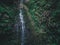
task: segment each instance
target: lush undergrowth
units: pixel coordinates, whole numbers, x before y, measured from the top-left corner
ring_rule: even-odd
[[[26,4],[27,7],[28,8],[28,11],[27,14],[31,22],[33,23],[31,25],[32,25],[33,29],[31,29],[32,30],[32,34],[34,34],[34,36],[36,36],[36,37],[32,37],[33,40],[35,41],[32,41],[33,43],[31,43],[31,45],[44,45],[45,43],[46,45],[59,45],[59,32],[60,32],[60,27],[59,27],[60,25],[59,25],[60,24],[60,21],[59,20],[60,18],[59,18],[60,17],[59,14],[60,14],[60,9],[59,8],[60,8],[59,4],[60,4],[60,1],[59,0],[31,0],[28,2],[28,4]],[[34,40],[33,38],[35,38]],[[30,35],[33,36],[33,35]],[[42,41],[42,42],[39,42]],[[41,36],[41,35],[43,35]],[[29,14],[28,14],[29,13]],[[29,25],[28,25],[29,26]],[[33,26],[34,25],[34,26]],[[31,28],[31,27],[30,27]],[[42,37],[42,38],[41,38]],[[37,42],[38,41],[38,42]]]
[[[19,14],[17,13],[18,11],[16,7],[16,5],[11,4],[13,5],[7,5],[7,4],[2,2],[0,5],[0,45],[15,45],[17,43],[16,39],[17,41],[15,32],[14,27],[14,26],[16,22],[16,18],[18,17],[15,17]],[[9,2],[9,4],[10,4],[10,3]]]
[[[2,32],[9,30],[10,30],[14,27],[12,26],[14,23],[13,24],[15,16],[15,11],[11,8],[7,6],[0,5],[0,31],[5,30]]]

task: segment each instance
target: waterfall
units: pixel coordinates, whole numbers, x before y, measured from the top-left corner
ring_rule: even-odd
[[[19,13],[21,25],[22,30],[21,33],[22,33],[21,36],[22,34],[21,39],[21,45],[24,45],[25,40],[24,42],[25,34],[25,26],[23,17],[22,10],[20,8],[20,13]]]
[[[20,9],[20,13],[19,13],[21,25],[21,45],[24,45],[25,41],[25,25],[24,22],[25,24],[23,17],[23,12],[22,8],[23,10],[23,5],[22,6],[21,4],[23,4],[23,2],[25,0],[20,0]]]

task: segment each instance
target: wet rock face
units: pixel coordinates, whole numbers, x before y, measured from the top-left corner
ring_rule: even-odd
[[[23,1],[26,3],[30,1],[28,0]]]
[[[27,3],[31,0],[23,0],[24,3]],[[21,3],[21,0],[20,1]]]

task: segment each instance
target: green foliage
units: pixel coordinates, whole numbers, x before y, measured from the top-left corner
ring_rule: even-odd
[[[15,12],[16,12],[14,8],[12,6],[12,8],[4,5],[0,5],[0,31],[3,32],[4,32],[8,30],[12,30],[14,28],[12,27],[15,21],[14,22],[16,14]],[[4,30],[5,31],[3,31],[3,30]]]
[[[58,42],[59,42],[59,32],[60,32],[60,27],[59,26],[60,26],[60,21],[59,20],[60,18],[59,17],[60,17],[60,1],[59,0],[30,0],[29,4],[26,4],[29,9],[29,13],[31,14],[31,18],[33,23],[34,22],[34,27],[35,28],[33,32],[33,34],[34,32],[36,33],[35,35],[37,35],[40,36],[41,35],[43,36],[42,34],[44,33],[46,33],[47,36],[46,37],[47,38],[46,40],[43,38],[40,37],[39,39],[37,39],[38,37],[36,38],[37,41],[39,41],[39,42],[42,41],[43,43],[44,41],[41,40],[39,41],[39,39],[43,39],[48,42],[49,44],[45,43],[46,45],[58,45]],[[31,45],[35,45],[36,42],[36,45],[40,45],[40,44],[39,44],[35,41],[33,42],[34,44]],[[41,44],[41,45],[44,45],[44,44]],[[42,34],[41,33],[42,33]]]

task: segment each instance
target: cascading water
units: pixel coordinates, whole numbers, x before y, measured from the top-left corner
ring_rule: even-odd
[[[20,0],[20,9],[20,13],[19,13],[21,25],[21,45],[24,45],[25,41],[25,25],[24,22],[25,24],[23,17],[23,12],[22,8],[23,10],[23,5],[22,6],[21,4],[23,4],[23,1],[24,0]]]
[[[22,32],[21,42],[21,45],[24,45],[25,40],[24,42],[25,34],[25,26],[23,16],[21,8],[20,11],[20,15],[19,13],[21,25],[22,27],[21,26],[22,30],[21,32]]]

